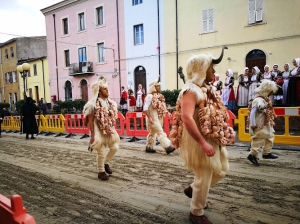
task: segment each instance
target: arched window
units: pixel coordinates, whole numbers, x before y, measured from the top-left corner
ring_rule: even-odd
[[[69,101],[72,100],[72,85],[70,81],[66,81],[65,86],[65,101]]]

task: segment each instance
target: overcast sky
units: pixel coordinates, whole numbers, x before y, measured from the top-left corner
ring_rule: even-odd
[[[6,35],[2,33],[5,33],[23,36],[42,36],[46,35],[45,18],[40,9],[47,7],[63,0],[0,0],[0,44],[7,41],[17,36]]]

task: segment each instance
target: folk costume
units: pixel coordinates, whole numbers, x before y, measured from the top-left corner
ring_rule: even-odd
[[[278,64],[274,64],[273,67],[273,71],[272,69],[271,73],[275,82],[277,80],[277,76],[282,73],[281,72],[281,71],[277,69],[278,70],[274,70],[274,68],[276,65],[278,69]]]
[[[248,95],[249,89],[250,79],[249,75],[244,73],[245,74],[240,74],[238,78],[238,83],[239,83],[237,91],[237,106],[240,107],[244,107],[248,106]],[[245,67],[244,70],[245,71],[249,69],[248,67]]]
[[[258,151],[263,144],[262,153],[264,159],[274,159],[279,158],[270,153],[273,145],[275,131],[273,127],[275,125],[274,120],[277,117],[275,113],[273,108],[272,103],[269,97],[270,93],[275,94],[278,88],[275,82],[268,80],[263,80],[260,86],[255,89],[255,96],[253,100],[249,105],[247,126],[249,127],[249,132],[251,135],[251,150],[247,158],[255,165],[259,165],[257,157],[258,155]]]
[[[139,87],[136,93],[137,94],[136,103],[137,111],[141,111],[143,110],[143,106],[145,97],[145,90],[141,87],[140,89]]]
[[[252,73],[250,80],[249,92],[248,95],[248,102],[253,99],[255,94],[254,91],[260,84],[260,71],[258,67],[256,66],[254,67],[253,66],[252,72],[254,68],[254,71],[256,73]]]
[[[220,96],[222,93],[222,87],[223,83],[222,82],[219,78],[219,75],[217,74],[215,74],[215,79],[212,85],[213,85],[214,90],[219,93]]]
[[[180,148],[180,156],[185,160],[185,166],[195,174],[194,182],[184,190],[185,194],[192,199],[190,206],[190,220],[194,223],[200,223],[206,220],[206,223],[211,223],[204,215],[204,209],[207,205],[207,196],[210,188],[223,178],[229,169],[228,157],[226,144],[232,144],[235,138],[235,134],[232,128],[227,123],[229,116],[219,94],[214,91],[211,86],[205,83],[207,69],[212,65],[220,63],[223,57],[224,47],[221,55],[218,59],[214,59],[212,54],[201,54],[193,56],[187,61],[187,79],[178,97],[172,130],[170,136],[172,143],[175,148]],[[182,97],[186,92],[190,92],[195,95],[196,101],[195,110],[193,116],[194,121],[205,140],[208,143],[214,148],[215,154],[211,157],[209,157],[199,143],[191,136],[182,120],[182,115],[183,111],[181,107]]]
[[[290,76],[290,67],[289,63],[286,63],[285,66],[286,67],[288,68],[286,69],[282,72],[282,77],[284,81],[283,86],[282,84],[283,95],[282,104],[286,104],[287,99],[287,95],[288,87]]]
[[[97,153],[97,158],[98,178],[102,180],[108,180],[108,176],[105,174],[112,174],[112,171],[109,166],[110,161],[117,151],[119,147],[120,138],[114,127],[118,114],[117,108],[117,104],[109,98],[104,100],[98,96],[99,92],[101,88],[108,88],[108,83],[105,77],[101,76],[98,81],[92,84],[91,87],[94,97],[86,103],[84,107],[83,112],[84,116],[88,122],[91,132],[91,139],[89,147],[89,150],[91,153],[94,149]],[[107,153],[106,147],[109,148]]]
[[[120,87],[122,88],[121,93],[120,105],[122,112],[122,113],[124,116],[125,118],[126,116],[126,112],[128,111],[127,108],[127,102],[128,96],[126,91],[124,87],[125,86]]]
[[[146,118],[147,128],[149,132],[147,137],[146,148],[146,153],[153,153],[157,152],[153,148],[156,141],[156,137],[167,154],[171,153],[176,149],[172,147],[171,141],[167,137],[166,133],[162,129],[163,122],[165,115],[170,113],[167,110],[164,96],[159,92],[158,93],[155,87],[161,85],[159,77],[158,81],[155,81],[150,84],[148,93],[145,99],[144,109],[144,113],[148,116]],[[148,115],[152,118],[153,123],[151,125]]]
[[[128,86],[128,92],[129,106],[129,110],[130,112],[134,112],[135,110],[136,104],[136,100],[132,89],[131,86]]]
[[[295,67],[291,70],[290,75],[289,83],[287,91],[287,96],[286,103],[293,106],[300,102],[300,63],[300,58],[295,58]]]
[[[222,100],[225,106],[230,110],[236,109],[235,108],[236,104],[234,90],[233,88],[234,84],[234,80],[233,73],[231,69],[227,69],[228,77],[226,77],[224,85],[225,85],[225,87],[222,94]]]
[[[276,105],[281,105],[282,103],[283,95],[283,91],[282,86],[283,88],[284,80],[282,79],[282,75],[280,74],[278,74],[276,81],[277,87],[278,85],[278,89],[277,91],[274,95],[274,101]]]
[[[266,65],[264,67],[264,72],[261,76],[260,82],[264,81],[262,80],[267,80],[274,81],[274,77],[273,74],[269,71],[269,67],[270,66]],[[274,102],[274,96],[272,95],[268,97],[271,99],[272,105]]]

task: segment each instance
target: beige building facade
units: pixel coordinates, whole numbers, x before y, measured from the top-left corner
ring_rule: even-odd
[[[219,0],[199,0],[179,1],[165,0],[164,7],[165,47],[165,51],[163,56],[165,60],[164,71],[166,75],[166,89],[179,89],[183,85],[183,81],[175,75],[179,66],[183,66],[183,72],[185,75],[186,62],[192,55],[206,52],[211,53],[218,57],[221,51],[222,46],[226,46],[229,48],[225,52],[223,61],[215,68],[217,74],[219,74],[222,81],[225,81],[225,73],[227,69],[231,69],[234,73],[235,77],[239,74],[243,73],[245,66],[252,67],[257,66],[262,70],[266,63],[272,69],[273,64],[278,64],[280,70],[283,70],[283,64],[288,63],[292,66],[292,59],[300,57],[300,26],[299,13],[300,1],[296,0],[283,1],[281,0],[233,0],[229,1]]]

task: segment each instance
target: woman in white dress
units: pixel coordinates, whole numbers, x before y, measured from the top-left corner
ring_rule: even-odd
[[[248,98],[249,88],[250,80],[249,73],[249,69],[250,68],[246,67],[244,69],[244,74],[240,74],[238,78],[238,82],[239,84],[237,92],[237,106],[240,107],[247,107],[248,105]]]
[[[256,66],[252,68],[252,74],[250,80],[249,92],[248,97],[248,104],[250,100],[253,100],[255,94],[254,91],[259,85],[260,79],[260,69]]]
[[[221,93],[222,87],[222,80],[221,82],[220,78],[218,74],[213,75],[215,76],[215,81],[213,83],[213,89],[221,95],[222,91]]]
[[[226,77],[224,85],[225,86],[221,96],[221,98],[225,106],[230,110],[236,109],[235,108],[235,96],[233,87],[234,85],[234,80],[233,73],[231,69],[228,69],[226,72]]]
[[[274,81],[274,76],[270,71],[270,69],[268,65],[265,65],[264,68],[264,72],[262,76],[261,77],[260,82],[261,82],[266,79],[272,81]],[[271,101],[273,105],[274,103],[274,96],[272,95],[268,97],[270,98]]]
[[[282,104],[286,104],[287,94],[288,85],[289,81],[290,71],[290,67],[289,63],[285,63],[287,64],[284,64],[284,71],[282,73],[282,77],[284,81],[284,83],[282,87],[283,91],[283,95]]]
[[[143,89],[141,84],[139,84],[138,87],[136,94],[137,94],[136,105],[137,111],[139,112],[143,111],[143,104],[145,96],[145,90]]]

